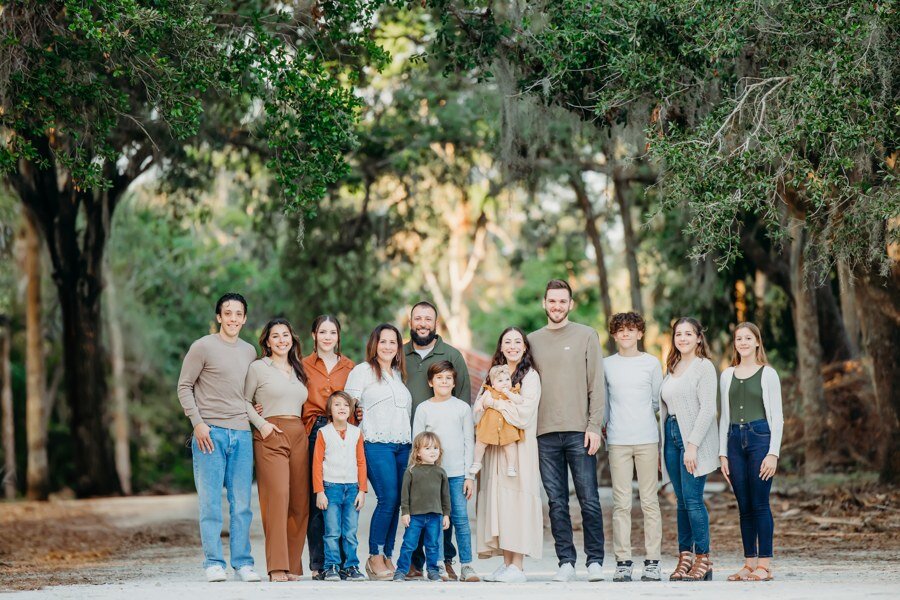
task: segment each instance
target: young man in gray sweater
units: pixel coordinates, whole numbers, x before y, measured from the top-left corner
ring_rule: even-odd
[[[246,321],[247,303],[240,294],[227,293],[216,304],[216,319],[220,326],[217,333],[205,336],[194,342],[184,359],[177,389],[179,400],[193,427],[192,448],[194,479],[198,494],[200,530],[207,580],[211,582],[225,581],[226,577],[221,536],[223,523],[221,502],[223,485],[227,489],[231,516],[229,540],[231,565],[240,580],[248,582],[261,581],[256,572],[250,546],[251,492],[253,469],[253,445],[244,393],[244,382],[249,366],[257,357],[253,346],[237,337]]]
[[[576,553],[569,508],[568,471],[571,471],[582,514],[588,581],[602,581],[601,569],[604,556],[604,535],[596,472],[596,454],[600,447],[606,400],[602,354],[598,334],[593,328],[569,321],[568,314],[574,307],[571,287],[563,280],[551,280],[546,287],[543,302],[548,321],[546,326],[530,334],[528,339],[541,379],[541,397],[538,412],[537,436],[541,478],[549,500],[549,513],[559,566],[553,581],[566,582],[575,578]]]

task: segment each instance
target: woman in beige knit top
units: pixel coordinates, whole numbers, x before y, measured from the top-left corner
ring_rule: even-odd
[[[718,468],[718,429],[716,423],[716,405],[717,381],[715,368],[709,359],[708,348],[701,324],[693,318],[683,317],[674,322],[672,329],[672,346],[666,361],[666,373],[661,390],[662,461],[663,485],[671,480],[677,500],[677,521],[679,552],[679,562],[669,580],[712,580],[712,564],[709,558],[709,518],[703,499],[706,475]]]

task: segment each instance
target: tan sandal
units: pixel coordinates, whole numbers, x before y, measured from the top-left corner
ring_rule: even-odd
[[[373,556],[370,556],[365,565],[366,572],[370,580],[379,581],[387,581],[392,579],[393,575],[391,571],[387,570],[376,571],[373,565]]]
[[[693,566],[693,554],[689,551],[684,551],[679,554],[679,560],[675,569],[668,579],[671,581],[681,581],[686,576]]]
[[[774,579],[774,577],[771,568],[759,565],[756,569],[747,576],[746,581],[770,581]],[[757,570],[762,570],[766,572],[766,577],[761,577],[755,574]]]
[[[746,577],[753,573],[755,569],[748,564],[744,564],[739,571],[727,577],[727,581],[733,582],[746,580]],[[744,575],[740,574],[745,571],[748,572]]]
[[[713,576],[712,563],[709,557],[709,554],[697,554],[691,569],[683,578],[684,581],[711,581]]]
[[[274,571],[269,574],[269,582],[276,582],[283,583],[289,581],[288,573],[284,571]]]

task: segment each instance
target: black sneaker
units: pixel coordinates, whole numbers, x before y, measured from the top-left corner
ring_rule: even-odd
[[[343,581],[347,580],[347,570],[342,568],[341,567],[338,571],[341,580]]]
[[[322,580],[327,581],[341,581],[341,577],[339,571],[335,566],[332,566],[322,572]]]
[[[427,573],[427,581],[443,581],[439,570],[430,571],[430,569]]]
[[[630,561],[618,561],[613,580],[615,582],[628,582],[632,581],[633,569],[633,563]]]
[[[345,575],[344,579],[348,581],[364,581],[368,578],[357,568],[359,567],[350,567],[343,571],[344,575]]]

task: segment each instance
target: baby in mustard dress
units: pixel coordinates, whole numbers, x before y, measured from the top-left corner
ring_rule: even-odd
[[[475,474],[479,472],[482,466],[482,460],[487,446],[494,445],[502,448],[507,461],[507,475],[511,477],[517,476],[518,456],[515,444],[524,438],[523,431],[507,422],[501,412],[494,408],[487,408],[476,428],[476,439],[474,461],[470,469],[470,473]],[[519,386],[512,387],[512,379],[508,365],[498,365],[491,368],[488,377],[488,383],[484,384],[485,394],[489,393],[494,401],[510,402],[513,395],[518,395]]]

